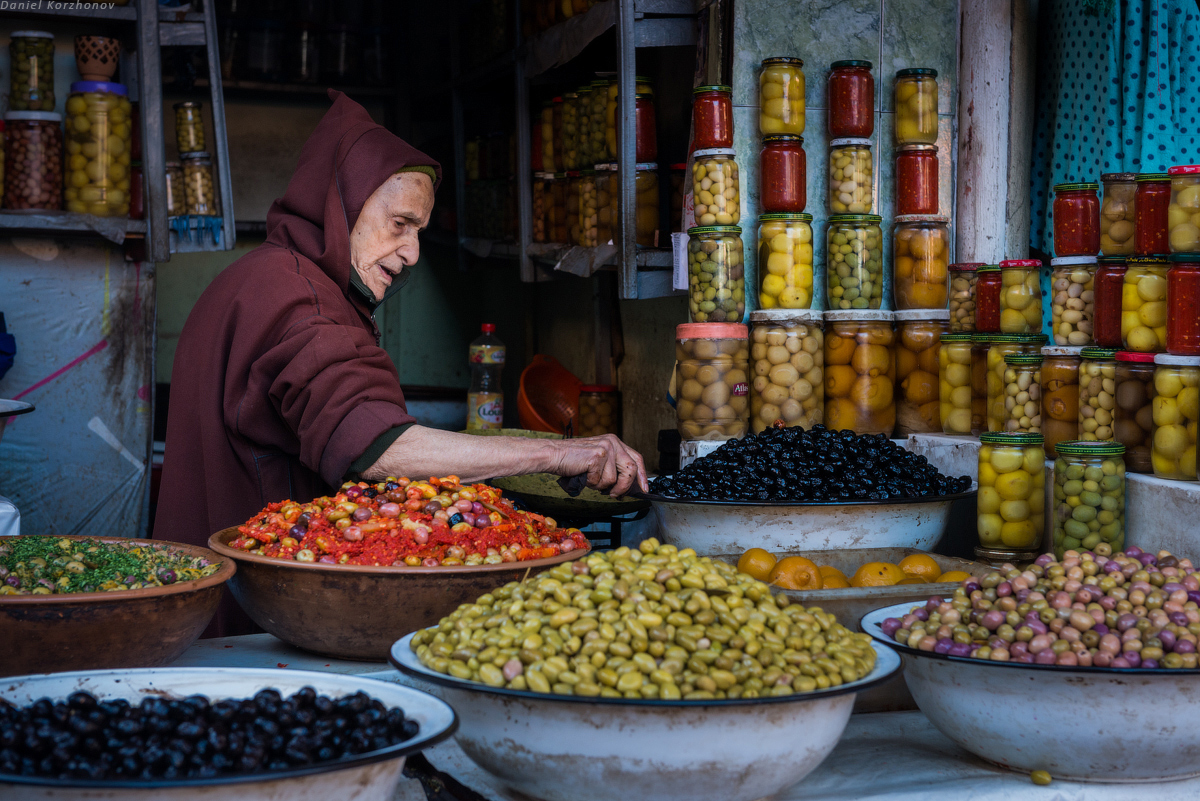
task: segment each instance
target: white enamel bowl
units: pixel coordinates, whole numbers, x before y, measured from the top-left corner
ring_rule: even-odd
[[[146,696],[179,697],[201,694],[212,700],[250,697],[261,689],[274,688],[286,697],[306,686],[334,698],[363,691],[390,707],[398,706],[421,726],[418,736],[401,744],[344,760],[296,769],[217,778],[143,782],[40,779],[0,775],[0,797],[8,801],[85,800],[126,801],[309,801],[392,801],[400,781],[406,756],[443,741],[453,734],[458,722],[451,706],[429,694],[397,684],[360,677],[294,670],[171,668],[89,672],[71,672],[0,679],[0,698],[17,705],[26,705],[45,697],[62,700],[75,691],[87,691],[102,699],[122,698],[136,705]]]
[[[882,632],[883,620],[902,617],[917,605],[904,603],[875,610],[862,618],[862,630],[904,656],[904,675],[912,695],[921,710],[940,731],[963,748],[989,762],[1022,773],[1045,769],[1056,779],[1084,782],[1155,782],[1200,776],[1200,727],[1195,724],[1194,710],[1200,699],[1200,669],[1158,670],[1046,666],[996,662],[926,652],[897,643]]]
[[[501,785],[542,801],[752,801],[774,794],[806,777],[834,748],[848,721],[857,692],[884,682],[900,668],[899,657],[888,647],[875,643],[876,666],[863,680],[827,690],[779,698],[721,701],[640,701],[548,695],[503,689],[453,678],[425,667],[410,648],[411,634],[393,645],[390,661],[406,674],[436,685],[461,716],[456,740],[465,753]]]

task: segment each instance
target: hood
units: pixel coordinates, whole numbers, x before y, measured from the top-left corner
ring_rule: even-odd
[[[266,242],[293,250],[313,261],[346,293],[350,284],[350,261],[349,234],[365,202],[378,187],[403,167],[429,166],[436,172],[435,191],[441,177],[440,164],[373,121],[364,108],[340,92],[329,90],[333,104],[301,150],[298,165],[283,197],[276,200],[268,211]]]

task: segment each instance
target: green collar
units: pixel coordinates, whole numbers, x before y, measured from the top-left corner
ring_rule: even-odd
[[[360,293],[372,313],[385,301],[401,289],[408,281],[411,276],[411,268],[407,266],[395,280],[390,284],[381,300],[376,300],[372,292],[362,281],[356,269],[351,265],[349,281],[351,287]]]

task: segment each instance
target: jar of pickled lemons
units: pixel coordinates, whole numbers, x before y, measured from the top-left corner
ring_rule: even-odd
[[[763,60],[759,80],[759,95],[760,105],[759,128],[761,135],[782,134],[802,135],[805,129],[805,79],[802,59],[789,57],[774,57]]]
[[[725,440],[743,436],[748,428],[749,407],[748,398],[748,353],[747,326],[735,323],[689,323],[676,326],[676,410],[679,432],[683,440]]]
[[[1042,328],[1042,301],[1040,283],[1041,262],[1033,259],[1004,260],[1000,263],[1001,281],[1000,304],[1000,329],[1002,333],[1019,334],[1040,332]]]
[[[693,155],[693,204],[695,221],[699,226],[722,225],[736,225],[740,220],[740,203],[739,172],[734,150],[730,148],[713,148],[696,151]]]
[[[1107,543],[1115,554],[1125,548],[1126,469],[1123,456],[1126,448],[1119,442],[1060,442],[1054,465],[1053,551],[1057,559],[1062,559],[1067,550],[1092,550],[1102,543]]]
[[[1171,253],[1191,253],[1200,251],[1200,165],[1181,165],[1168,168],[1171,184],[1171,198],[1168,210],[1168,237]]]
[[[1092,344],[1094,327],[1095,297],[1094,285],[1097,263],[1095,256],[1072,256],[1052,259],[1051,292],[1052,316],[1051,328],[1055,344],[1061,346],[1083,346]]]
[[[939,401],[939,354],[941,337],[948,333],[949,313],[945,308],[894,311],[896,334],[895,360],[896,364],[896,421],[894,436],[899,437],[917,433],[933,433],[942,431]]]
[[[1004,357],[1005,368],[1003,394],[1004,417],[998,430],[1013,433],[1042,433],[1041,386],[1041,368],[1044,358],[1039,354],[1009,354]]]
[[[585,437],[599,436],[605,434],[621,435],[621,397],[616,387],[612,385],[584,385],[580,388],[579,403],[579,428],[576,436]]]
[[[895,217],[893,231],[893,286],[896,309],[943,309],[947,308],[949,249],[948,218],[938,216],[904,215]]]
[[[1155,354],[1154,398],[1152,407],[1154,428],[1151,457],[1154,475],[1159,478],[1184,481],[1197,481],[1197,427],[1200,420],[1200,357]]]
[[[981,444],[978,454],[977,530],[980,544],[975,550],[977,557],[987,560],[1032,561],[1040,554],[1045,526],[1045,485],[1046,469],[1043,439],[1040,434],[985,432],[980,435]]]
[[[126,216],[129,210],[132,129],[131,122],[131,107],[125,86],[117,83],[83,81],[73,83],[66,105],[65,134],[66,162],[64,196],[66,210],[104,216]]]
[[[1042,347],[1047,341],[1047,336],[1038,334],[1000,334],[991,336],[987,355],[986,396],[987,408],[986,417],[987,431],[1005,431],[1004,423],[1008,416],[1005,401],[1006,371],[1005,357],[1018,354],[1039,355]]]
[[[175,118],[175,131],[178,152],[182,155],[186,153],[205,151],[205,134],[200,102],[189,101],[174,104]]]
[[[1136,173],[1109,173],[1100,175],[1103,186],[1103,199],[1100,216],[1100,251],[1107,256],[1126,256],[1134,254],[1136,179]]]
[[[936,70],[924,68],[901,69],[896,73],[895,88],[895,132],[897,145],[916,144],[935,144],[938,136],[938,90]]]
[[[826,270],[829,309],[837,310],[860,309],[878,309],[882,305],[883,287],[881,216],[875,215],[836,215],[829,218],[827,231]]]
[[[1121,311],[1121,329],[1123,349],[1141,352],[1164,352],[1166,348],[1166,317],[1167,273],[1169,264],[1165,256],[1128,257],[1122,290]]]
[[[859,434],[881,434],[891,437],[896,421],[895,382],[896,376],[895,343],[892,311],[852,310],[825,312],[825,425],[832,430],[851,430]]]
[[[834,215],[849,214],[869,214],[873,209],[873,159],[871,149],[871,140],[864,138],[843,138],[830,141],[829,172],[829,212]]]
[[[1081,362],[1079,370],[1079,439],[1085,441],[1111,441],[1114,437],[1116,394],[1116,350],[1085,346],[1081,352]]]
[[[1058,442],[1070,441],[1079,439],[1079,372],[1082,348],[1070,346],[1048,346],[1042,348],[1043,363],[1041,369],[1042,407],[1042,433],[1047,454],[1053,456]]]
[[[1152,473],[1151,448],[1153,433],[1153,419],[1154,377],[1155,373],[1154,354],[1123,351],[1116,353],[1114,428],[1114,440],[1125,446],[1125,459],[1128,470],[1138,473]]]
[[[751,430],[759,434],[782,419],[787,426],[799,426],[807,429],[824,421],[824,385],[823,318],[820,310],[786,310],[756,311],[751,313],[750,352],[752,372],[750,399]]]
[[[691,322],[736,322],[742,319],[745,312],[744,257],[741,229],[736,226],[702,226],[689,229],[688,259],[689,269],[689,314]]]
[[[759,217],[759,243],[758,260],[760,283],[759,304],[762,309],[810,309],[813,296],[813,258],[811,214],[771,213]]]
[[[971,335],[966,333],[948,333],[941,336],[939,348],[939,388],[940,420],[943,433],[958,435],[971,434],[972,399],[971,384]]]

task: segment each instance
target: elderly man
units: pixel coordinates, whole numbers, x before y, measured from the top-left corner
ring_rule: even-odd
[[[394,364],[380,345],[372,315],[376,307],[404,284],[419,255],[418,233],[428,224],[441,171],[437,163],[373,122],[361,106],[333,91],[334,103],[302,150],[295,175],[268,213],[266,242],[222,272],[198,300],[185,325],[175,356],[166,455],[154,537],[203,545],[214,531],[242,523],[270,502],[289,498],[304,501],[325,493],[349,477],[457,475],[464,481],[537,472],[588,476],[589,485],[622,494],[635,485],[647,489],[642,457],[613,436],[561,441],[466,436],[417,426],[407,411]],[[224,614],[216,633],[236,633],[237,615]]]

